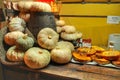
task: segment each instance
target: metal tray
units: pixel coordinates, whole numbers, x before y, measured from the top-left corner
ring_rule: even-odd
[[[83,64],[92,65],[96,66],[100,66],[104,67],[113,68],[120,69],[120,67],[116,66],[111,63],[103,65],[101,65],[94,61],[84,63],[77,61],[72,58],[71,61],[72,63]]]

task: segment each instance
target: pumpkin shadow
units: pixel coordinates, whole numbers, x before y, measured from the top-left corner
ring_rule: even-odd
[[[51,60],[50,64],[56,66],[63,66],[69,64],[69,62],[67,63],[59,64],[61,63],[56,63],[52,61]]]

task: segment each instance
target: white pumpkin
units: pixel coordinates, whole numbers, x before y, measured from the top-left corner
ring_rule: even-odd
[[[51,6],[47,3],[43,3],[45,2],[41,3],[39,1],[38,6],[38,11],[41,12],[39,11],[47,12],[51,12]]]
[[[74,51],[75,47],[74,46],[71,42],[65,41],[59,41],[57,44],[57,46],[62,47],[68,48],[72,51]]]
[[[53,49],[56,45],[59,39],[59,36],[57,32],[56,32],[51,28],[42,28],[44,29],[40,30],[37,36],[37,41],[40,47],[41,46],[42,48],[49,49]]]
[[[65,25],[66,24],[64,20],[60,19],[61,20],[56,20],[56,25],[61,27]]]
[[[9,61],[15,61],[13,62],[19,61],[23,61],[24,56],[25,52],[16,48],[16,46],[13,46],[9,48],[6,53],[6,56]]]
[[[15,45],[17,39],[24,36],[24,33],[19,31],[11,31],[13,32],[9,32],[5,34],[4,39],[5,43],[9,45]]]
[[[18,3],[18,7],[21,12],[30,12],[28,11],[35,12],[51,12],[51,7],[48,3],[42,2],[28,1],[19,1]]]
[[[70,41],[75,40],[82,37],[82,33],[79,32],[71,33],[62,32],[60,35],[62,39]]]
[[[66,32],[67,33],[75,33],[76,31],[76,30],[75,26],[67,25],[66,25],[62,27],[62,31]]]
[[[13,17],[15,18],[12,18],[8,25],[9,31],[22,31],[20,32],[24,31],[25,27],[26,27],[26,23],[22,18],[18,17]]]
[[[62,31],[62,27],[57,26],[56,28],[57,32],[57,33],[61,33]]]
[[[25,52],[24,59],[25,64],[30,68],[35,69],[43,68],[47,66],[50,62],[51,58],[50,56],[50,52],[48,50],[37,47],[33,47],[29,49]]]
[[[15,44],[18,49],[26,51],[27,50],[32,47],[33,47],[34,43],[34,41],[32,37],[29,37],[26,33],[24,36],[17,39]]]
[[[21,12],[29,12],[33,5],[33,1],[19,1],[18,3],[18,7]]]
[[[23,1],[19,1],[18,4],[18,8],[20,11],[24,11],[24,2]]]
[[[69,62],[70,62],[71,58],[72,58],[72,54],[70,49],[68,48],[63,48],[65,47],[61,48],[63,47],[57,47],[51,50],[51,60],[56,63],[61,64],[65,64]]]

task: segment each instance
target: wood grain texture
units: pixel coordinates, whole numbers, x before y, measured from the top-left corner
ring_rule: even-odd
[[[16,72],[17,74],[21,74],[21,75],[18,75],[21,76],[21,75],[25,77],[25,79],[23,79],[24,80],[27,78],[25,77],[26,74],[28,80],[49,80],[52,79],[52,80],[88,80],[89,79],[89,80],[120,80],[120,76],[119,76],[120,75],[120,70],[119,69],[107,68],[106,67],[100,67],[100,66],[92,66],[92,65],[79,65],[79,64],[73,64],[73,63],[65,64],[65,65],[57,65],[57,64],[53,64],[51,63],[50,65],[47,66],[48,66],[42,69],[35,70],[31,69],[25,66],[4,66],[5,72],[6,72],[6,69],[11,70],[13,74],[13,72]],[[8,73],[4,73],[8,75],[6,77],[10,75]],[[24,75],[22,75],[22,72]],[[9,72],[10,73],[10,72]],[[12,76],[12,75],[11,76]],[[16,75],[17,76],[17,75]],[[20,78],[20,77],[19,77]],[[29,79],[28,78],[29,78]],[[14,79],[13,79],[14,80]]]

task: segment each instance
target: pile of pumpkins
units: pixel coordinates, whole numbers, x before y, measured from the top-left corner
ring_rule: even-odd
[[[10,46],[7,51],[6,53],[6,57],[8,61],[17,62],[24,62],[26,65],[27,66],[32,69],[38,69],[46,67],[51,61],[58,64],[65,64],[70,62],[72,58],[72,53],[74,50],[74,45],[69,41],[74,40],[81,38],[82,34],[80,32],[76,31],[76,29],[75,27],[70,25],[66,25],[65,21],[63,20],[61,20],[55,19],[56,25],[56,31],[51,28],[46,27],[40,30],[37,35],[37,42],[38,46],[36,46],[34,45],[36,41],[32,38],[34,37],[30,37],[28,33],[25,33],[26,25],[26,19],[20,16],[16,16],[12,18],[11,18],[10,22],[9,22],[7,27],[9,31],[4,35],[4,42],[8,45]]]

